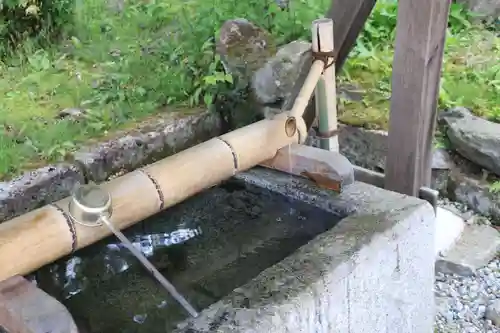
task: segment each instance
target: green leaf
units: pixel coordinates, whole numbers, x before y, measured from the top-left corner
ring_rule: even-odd
[[[206,106],[210,106],[212,104],[213,100],[213,95],[209,93],[207,93],[206,95],[205,93],[203,100],[204,98],[204,102]]]

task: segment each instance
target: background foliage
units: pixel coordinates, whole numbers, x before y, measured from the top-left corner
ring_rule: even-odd
[[[227,75],[214,51],[214,45],[220,27],[225,20],[244,17],[270,32],[280,45],[295,39],[310,39],[310,21],[325,15],[331,0],[293,0],[289,11],[282,11],[273,0],[41,0],[0,0],[0,138],[0,178],[9,178],[27,169],[63,160],[84,142],[109,135],[118,129],[133,127],[138,121],[162,112],[190,112],[194,109],[204,110],[214,102],[216,95],[237,100],[245,96],[232,91],[231,77]],[[447,108],[456,105],[468,107],[476,114],[495,121],[500,121],[500,38],[496,27],[473,23],[468,12],[454,3],[450,16],[440,93],[440,108]],[[339,114],[341,121],[354,125],[384,129],[387,125],[391,87],[393,46],[398,2],[391,0],[379,0],[344,68],[338,75],[338,86],[352,85],[361,91],[362,99],[356,102],[339,97]],[[85,111],[77,118],[57,116],[64,109]]]
[[[2,42],[0,46],[0,56],[4,57],[18,45],[29,38],[43,46],[57,38],[61,37],[62,32],[70,28],[73,16],[74,0],[0,0],[0,40]]]

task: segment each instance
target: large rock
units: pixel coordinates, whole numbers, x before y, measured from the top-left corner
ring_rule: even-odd
[[[440,255],[436,262],[435,268],[437,272],[448,274],[455,274],[465,276],[473,276],[476,270],[487,265],[497,254],[500,249],[500,235],[493,227],[486,225],[467,225],[460,238],[454,246]]]
[[[264,65],[276,52],[276,47],[274,42],[268,32],[245,19],[241,18],[226,21],[222,26],[219,38],[216,44],[216,52],[220,55],[227,72],[231,73],[238,81],[239,87],[244,87],[248,85],[254,73]]]
[[[355,127],[343,124],[339,124],[339,136],[340,152],[344,155],[353,163],[359,166],[380,172],[384,172],[387,153],[388,132],[381,130],[370,130],[359,127]],[[432,162],[432,169],[435,171],[443,170],[447,172],[453,165],[451,158],[447,152],[443,149],[438,148],[433,151]],[[314,131],[311,130],[306,142],[309,145],[319,147],[319,139],[315,136]]]
[[[440,123],[446,126],[446,134],[450,141],[453,147],[459,154],[473,162],[500,176],[500,125],[472,115],[466,108],[455,108],[441,113],[439,117]]]
[[[490,191],[490,184],[485,180],[478,167],[467,161],[462,160],[459,158],[455,158],[455,165],[450,172],[448,178],[447,194],[450,199],[463,203],[482,215],[491,216],[496,222],[500,221],[500,194]]]
[[[306,58],[305,56],[311,48],[310,42],[300,41],[294,41],[281,47],[278,51],[275,56],[268,60],[266,64],[255,73],[252,79],[252,89],[258,102],[265,104],[275,103],[281,100],[285,100],[290,94],[294,84],[298,78],[300,70]]]
[[[460,0],[459,2],[464,4],[467,8],[476,14],[479,18],[486,19],[492,19],[492,20],[500,18],[500,0]]]

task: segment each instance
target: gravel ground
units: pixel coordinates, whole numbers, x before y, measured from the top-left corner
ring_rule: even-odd
[[[475,276],[469,277],[463,277],[455,275],[447,275],[437,272],[435,285],[436,303],[437,312],[436,321],[437,332],[448,333],[454,332],[461,333],[500,333],[500,327],[494,326],[491,320],[487,319],[486,311],[492,311],[496,301],[500,301],[500,259],[497,258],[486,267],[478,270]]]
[[[466,277],[450,274],[436,273],[435,290],[437,315],[436,313],[435,332],[444,333],[500,333],[500,321],[496,327],[492,321],[497,310],[498,321],[500,318],[500,257],[497,257],[486,266],[477,270],[474,276]],[[470,220],[467,215],[471,215],[464,206],[445,201],[440,204],[446,208],[454,208],[456,212],[461,214],[466,220]],[[484,218],[474,219],[475,220],[484,222]]]

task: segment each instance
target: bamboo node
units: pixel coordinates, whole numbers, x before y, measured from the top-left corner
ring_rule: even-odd
[[[235,151],[229,142],[220,137],[216,137],[225,144],[227,145],[231,152],[233,158],[234,170],[234,174],[239,169],[238,160],[238,159],[237,155]]]
[[[314,60],[319,60],[323,62],[324,63],[324,67],[323,72],[330,67],[335,63],[335,51],[328,51],[324,52],[320,51],[312,51],[312,56]]]
[[[51,206],[61,213],[61,214],[64,218],[65,219],[71,234],[72,241],[71,248],[71,253],[75,252],[77,249],[78,244],[77,243],[77,236],[76,229],[74,223],[74,221],[69,214],[66,213],[62,208],[55,204],[51,204]]]
[[[157,192],[160,203],[159,209],[160,211],[164,209],[165,207],[165,201],[163,192],[159,184],[154,177],[151,176],[146,170],[142,169],[138,170],[143,173],[153,184]]]

